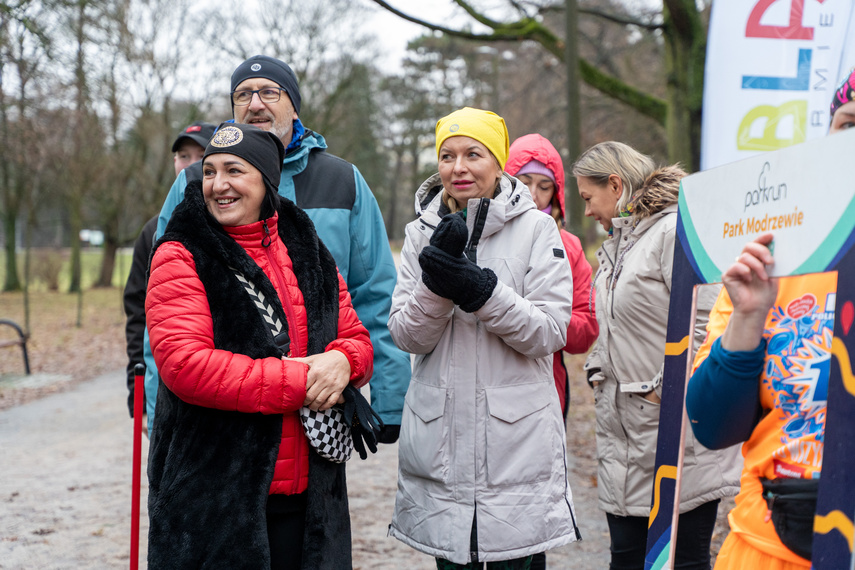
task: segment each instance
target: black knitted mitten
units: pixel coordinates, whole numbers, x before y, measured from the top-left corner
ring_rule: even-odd
[[[481,268],[463,255],[453,256],[434,245],[427,245],[419,255],[419,262],[423,272],[422,277],[425,284],[431,291],[442,297],[450,299],[464,311],[473,312],[481,308],[491,296],[497,283],[497,278],[493,271],[488,268]]]

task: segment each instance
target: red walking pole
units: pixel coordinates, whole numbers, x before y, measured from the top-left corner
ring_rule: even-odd
[[[134,370],[135,376],[134,382],[133,453],[132,498],[130,557],[130,570],[137,570],[139,565],[139,546],[140,512],[141,458],[143,407],[145,392],[144,382],[145,366],[137,363]]]

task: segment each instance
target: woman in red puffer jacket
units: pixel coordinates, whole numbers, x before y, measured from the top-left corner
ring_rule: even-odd
[[[161,380],[149,463],[150,567],[204,566],[260,568],[350,567],[350,538],[343,465],[325,461],[310,448],[297,412],[303,405],[321,411],[343,401],[342,392],[349,383],[358,388],[371,377],[373,353],[368,334],[355,314],[346,286],[306,214],[276,193],[284,150],[277,136],[248,125],[222,124],[205,152],[202,182],[191,183],[153,254],[146,303],[147,324]]]
[[[529,134],[515,140],[511,147],[505,171],[521,180],[528,188],[539,209],[553,217],[557,223],[573,276],[573,294],[572,315],[567,334],[567,343],[563,350],[571,354],[586,353],[596,339],[599,331],[595,313],[594,301],[591,291],[592,268],[585,256],[580,240],[563,228],[565,213],[564,186],[564,168],[559,153],[546,138],[538,134]],[[563,413],[566,420],[569,397],[568,375],[564,364],[562,350],[553,355],[553,373]]]

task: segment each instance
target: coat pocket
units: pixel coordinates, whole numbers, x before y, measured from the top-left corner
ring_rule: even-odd
[[[549,406],[550,398],[555,396],[554,386],[544,383],[490,388],[486,389],[488,412],[486,436],[487,446],[486,457],[487,481],[490,486],[508,486],[526,484],[548,480],[552,475],[554,465],[563,452],[563,447],[557,436],[560,426],[554,409]]]
[[[445,483],[448,479],[448,428],[445,420],[446,388],[433,386],[412,381],[407,391],[400,432],[399,455],[399,469],[403,472],[416,476]]]

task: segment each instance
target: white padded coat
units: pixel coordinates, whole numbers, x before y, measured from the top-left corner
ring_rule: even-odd
[[[605,241],[597,253],[599,268],[595,277],[597,317],[600,334],[584,366],[593,373],[589,379],[600,383],[593,391],[595,396],[599,507],[606,512],[620,516],[648,517],[651,510],[660,405],[642,396],[654,386],[660,395],[669,310],[678,205],[673,204],[635,224],[634,217],[613,218],[614,236]],[[714,451],[701,446],[687,429],[679,512],[687,512],[707,502],[738,493],[742,462],[739,446]],[[699,347],[706,335],[706,324],[720,287],[709,285],[699,289],[693,348]]]
[[[469,542],[474,517],[477,521],[477,557],[479,561],[509,560],[552,549],[578,539],[568,478],[565,436],[561,411],[552,376],[552,354],[564,346],[572,305],[572,276],[554,219],[538,211],[525,185],[506,174],[501,181],[501,192],[492,199],[473,199],[468,202],[469,255],[479,266],[493,269],[499,281],[488,302],[474,313],[463,312],[449,300],[435,295],[422,282],[418,257],[440,220],[441,190],[438,174],[421,185],[416,197],[417,220],[407,225],[401,267],[390,314],[389,329],[399,347],[415,355],[412,380],[406,396],[400,435],[398,489],[390,534],[418,550],[462,565],[473,560]]]

